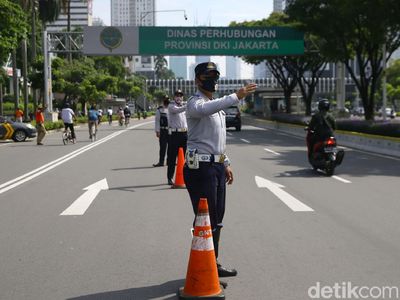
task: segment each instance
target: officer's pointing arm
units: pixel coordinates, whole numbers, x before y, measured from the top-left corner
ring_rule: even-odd
[[[253,83],[249,84],[244,87],[243,87],[236,92],[236,94],[239,99],[243,99],[244,98],[249,94],[254,93],[257,87],[257,85]]]

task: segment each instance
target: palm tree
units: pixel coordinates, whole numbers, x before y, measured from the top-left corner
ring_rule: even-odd
[[[161,75],[164,70],[168,65],[168,63],[164,56],[162,55],[157,55],[155,58],[155,73],[157,78],[160,78]]]

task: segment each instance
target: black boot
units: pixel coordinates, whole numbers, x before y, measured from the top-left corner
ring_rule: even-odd
[[[232,277],[237,275],[237,270],[233,269],[229,269],[224,267],[220,264],[219,265],[218,260],[217,261],[217,265],[218,275],[220,277]],[[216,258],[217,260],[218,259],[219,244],[220,235],[221,227],[217,227],[213,232],[213,237],[214,249]]]

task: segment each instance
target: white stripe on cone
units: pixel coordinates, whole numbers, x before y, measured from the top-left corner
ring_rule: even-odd
[[[209,251],[214,250],[212,237],[207,238],[194,236],[192,240],[192,244],[191,248],[192,250],[201,251]]]

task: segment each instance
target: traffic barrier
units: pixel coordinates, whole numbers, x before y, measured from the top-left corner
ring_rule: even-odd
[[[172,188],[177,189],[181,189],[186,188],[183,175],[183,169],[185,161],[184,157],[183,148],[180,147],[178,153],[178,159],[176,171],[174,184],[172,187]]]
[[[192,242],[190,255],[185,283],[185,286],[179,290],[179,299],[225,299],[223,288],[220,284],[218,275],[217,266],[214,250],[213,240],[207,201],[207,198],[201,198],[199,202]]]

